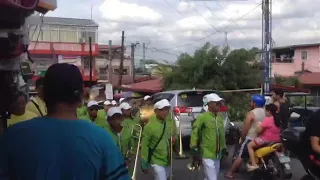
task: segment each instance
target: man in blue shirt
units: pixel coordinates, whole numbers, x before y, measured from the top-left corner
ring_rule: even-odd
[[[8,129],[0,138],[0,179],[41,180],[100,180],[129,180],[128,171],[122,155],[109,134],[103,129],[89,122],[77,119],[76,112],[78,105],[82,102],[83,86],[82,76],[79,70],[76,66],[68,64],[54,64],[48,70],[45,76],[44,83],[44,100],[46,104],[48,112],[47,116],[37,118],[14,125]]]

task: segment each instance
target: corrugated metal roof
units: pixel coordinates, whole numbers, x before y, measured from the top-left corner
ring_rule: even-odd
[[[68,18],[56,17],[52,17],[44,16],[43,19],[43,23],[46,24],[67,25],[83,26],[92,27],[98,27],[98,25],[94,20],[90,19],[84,19]],[[32,16],[28,18],[28,23],[32,25],[37,25],[41,23],[41,19],[40,16]]]
[[[282,49],[293,48],[293,49],[297,48],[310,47],[315,46],[319,46],[320,44],[320,43],[311,43],[307,44],[300,44],[292,45],[284,46],[274,47],[271,49],[277,50]]]

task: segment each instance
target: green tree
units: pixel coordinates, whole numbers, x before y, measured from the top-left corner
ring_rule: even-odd
[[[166,75],[171,73],[172,71],[172,66],[168,65],[160,64],[159,63],[156,67],[152,68],[151,75],[154,76],[160,77],[162,78],[166,76]]]
[[[259,48],[254,48],[249,50],[243,49],[230,50],[229,48],[221,48],[217,46],[213,46],[209,43],[207,43],[192,55],[185,53],[180,55],[176,63],[177,67],[170,73],[163,74],[166,89],[190,89],[194,87],[198,89],[230,90],[250,88],[257,88],[260,78],[260,70],[251,64],[253,64],[257,53],[259,53]],[[227,93],[223,96],[228,96],[230,109],[232,113],[231,118],[235,120],[240,119],[242,120],[247,110],[244,108],[246,104],[249,104],[250,93],[245,93],[227,94]]]

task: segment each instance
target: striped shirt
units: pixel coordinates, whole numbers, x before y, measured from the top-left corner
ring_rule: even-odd
[[[122,155],[110,135],[103,129],[89,122],[82,120],[59,120],[46,117],[41,117],[20,123],[8,128],[7,132],[0,137],[0,180],[10,177],[10,179],[33,180],[41,179],[52,180],[69,180],[73,179],[82,180],[129,180],[128,171]]]

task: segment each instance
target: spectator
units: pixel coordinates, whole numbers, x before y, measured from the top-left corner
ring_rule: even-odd
[[[31,98],[31,100],[27,103],[26,108],[27,110],[32,112],[38,116],[39,117],[45,116],[47,114],[47,110],[46,106],[44,102],[43,88],[44,78],[42,77],[36,81],[36,86],[35,91],[36,89],[37,94],[35,97]]]
[[[12,109],[12,113],[10,118],[7,122],[8,126],[10,126],[17,123],[37,117],[38,116],[34,113],[30,111],[26,110],[27,98],[26,94],[20,91],[19,93],[18,91],[18,96],[16,101]]]
[[[76,116],[76,110],[78,106],[82,102],[83,86],[82,75],[77,66],[63,63],[61,64],[55,64],[49,67],[44,79],[44,100],[47,106],[48,112],[48,116],[35,118],[31,120],[25,121],[10,127],[7,130],[0,138],[0,171],[3,179],[56,180],[62,179],[93,180],[110,179],[125,180],[129,180],[128,171],[122,155],[111,137],[105,130],[86,121],[79,120]]]

